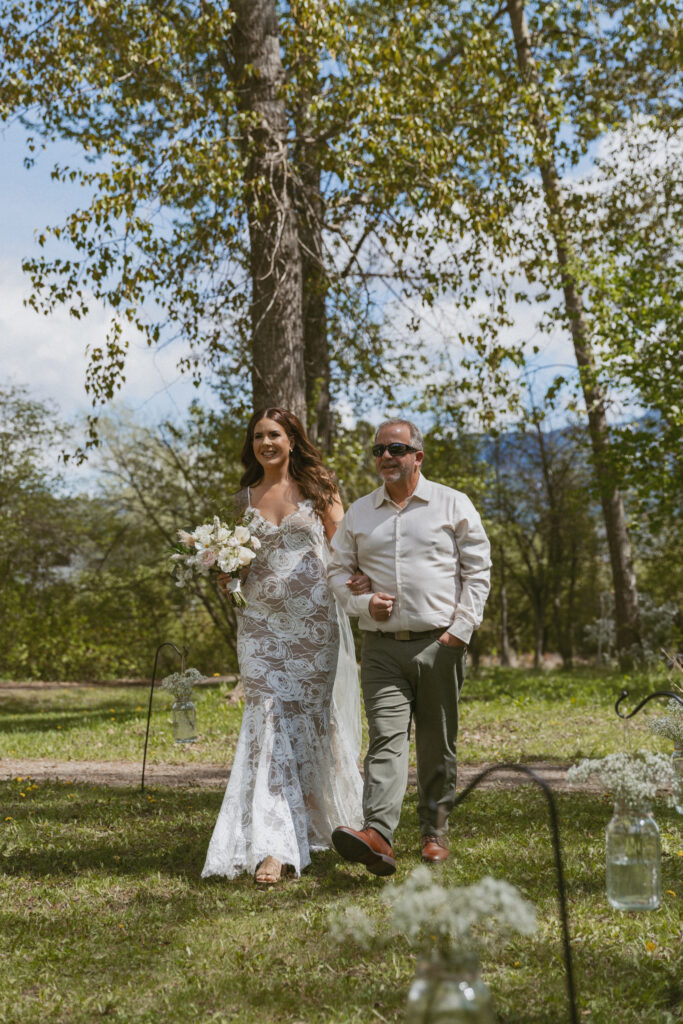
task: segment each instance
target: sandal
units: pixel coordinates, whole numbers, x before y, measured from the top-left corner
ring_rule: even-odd
[[[282,863],[272,856],[268,856],[257,865],[254,876],[254,881],[255,885],[266,888],[275,885],[284,878],[294,876],[295,870],[292,865]]]

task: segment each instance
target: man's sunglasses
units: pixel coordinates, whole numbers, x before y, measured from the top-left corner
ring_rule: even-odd
[[[407,452],[416,452],[420,450],[403,443],[394,442],[389,444],[377,444],[373,446],[371,450],[374,457],[379,458],[387,451],[391,456],[398,457],[404,456]]]

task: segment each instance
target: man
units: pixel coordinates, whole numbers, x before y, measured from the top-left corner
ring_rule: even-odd
[[[360,832],[342,825],[331,835],[336,850],[347,860],[362,863],[375,875],[390,875],[396,870],[392,844],[407,784],[410,722],[414,721],[417,760],[418,804],[422,859],[429,864],[448,859],[447,818],[455,798],[459,691],[464,681],[467,644],[480,623],[489,588],[490,548],[479,516],[470,500],[462,493],[425,479],[421,474],[423,443],[419,429],[408,420],[394,419],[380,424],[372,450],[383,485],[351,505],[332,541],[332,556],[328,571],[329,584],[350,615],[358,615],[363,636],[361,679],[370,738],[366,759],[363,801],[364,824]],[[346,583],[357,567],[371,579],[371,594],[352,595]],[[435,800],[442,810],[441,821],[432,806]]]

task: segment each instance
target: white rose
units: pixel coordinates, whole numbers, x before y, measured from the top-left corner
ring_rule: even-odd
[[[255,556],[255,553],[251,550],[242,546],[237,549],[237,555],[240,566],[248,566]]]
[[[234,536],[237,541],[241,546],[249,542],[250,537],[250,533],[248,529],[243,526],[239,525],[235,527]]]
[[[261,548],[261,544],[260,540],[256,537],[252,536],[250,541],[252,548],[256,551]]]

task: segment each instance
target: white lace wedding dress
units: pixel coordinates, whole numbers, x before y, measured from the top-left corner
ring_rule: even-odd
[[[310,501],[303,501],[279,526],[262,517],[254,508],[251,526],[263,544],[242,588],[248,606],[238,614],[238,658],[245,695],[244,713],[232,770],[201,875],[234,877],[244,871],[252,873],[267,854],[294,867],[297,875],[310,863],[310,852],[330,847],[331,831],[339,824],[361,827],[362,784],[357,765],[360,742],[358,681],[347,619],[341,621],[342,642],[340,655],[340,616],[326,579],[324,528]],[[342,703],[351,711],[343,716],[338,712]]]

